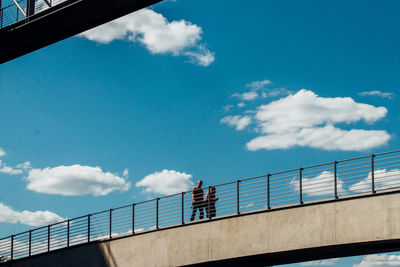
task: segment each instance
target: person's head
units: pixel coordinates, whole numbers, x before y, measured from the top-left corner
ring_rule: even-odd
[[[215,186],[211,186],[211,188],[210,188],[212,193],[215,193],[216,191],[216,187]]]
[[[203,183],[202,180],[198,180],[197,182],[197,186],[200,187],[201,187]]]

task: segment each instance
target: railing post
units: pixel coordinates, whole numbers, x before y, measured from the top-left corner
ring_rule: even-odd
[[[271,209],[270,196],[270,179],[271,175],[269,174],[267,174],[267,208],[270,209]]]
[[[375,174],[374,160],[375,156],[373,153],[371,156],[371,189],[373,194],[376,193],[375,186],[375,177],[374,172]]]
[[[0,29],[4,28],[3,27],[3,9],[1,7],[1,0],[0,1]]]
[[[34,14],[35,8],[35,0],[27,0],[26,5],[26,16],[29,17]]]
[[[135,205],[133,202],[132,207],[132,234],[135,234]]]
[[[32,238],[32,230],[29,230],[29,250],[28,255],[31,256],[31,252]]]
[[[159,229],[159,198],[156,198],[156,229]]]
[[[303,204],[303,195],[302,192],[303,194],[302,190],[303,192],[302,187],[302,174],[303,168],[299,168],[299,194],[300,192],[299,196],[300,204]]]
[[[184,224],[185,224],[184,217],[184,196],[185,192],[182,192],[181,195],[181,223]]]
[[[11,254],[10,252],[11,255],[10,256],[12,261],[14,258],[14,235],[11,235]]]
[[[48,243],[47,241],[48,245],[48,253],[50,250],[50,225],[48,225],[47,229],[48,227]]]
[[[337,161],[334,161],[334,198],[337,199],[338,199],[337,183]]]
[[[237,206],[236,204],[237,208],[237,215],[241,214],[240,213],[240,194],[239,190],[240,190],[239,186],[240,180],[237,180],[236,183],[236,192],[237,204],[236,202]]]
[[[67,222],[67,247],[69,247],[70,241],[70,219],[68,219]]]
[[[91,217],[91,214],[88,215],[88,219],[87,223],[88,221],[87,230],[87,242],[90,242],[90,223],[91,219],[90,221]]]
[[[109,212],[109,238],[112,239],[112,210],[114,209],[110,209]]]
[[[211,216],[210,203],[210,192],[211,186],[208,186],[208,197],[209,195],[208,200],[208,214],[207,214],[209,219],[211,220]]]

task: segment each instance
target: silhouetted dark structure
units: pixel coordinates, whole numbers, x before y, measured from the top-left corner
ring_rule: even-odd
[[[102,0],[41,0],[37,1],[33,0],[0,0],[0,63],[4,63],[13,59],[67,38],[125,15],[156,3],[163,0],[114,0],[110,1]]]

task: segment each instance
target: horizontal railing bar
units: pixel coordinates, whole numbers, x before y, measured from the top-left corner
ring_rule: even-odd
[[[330,168],[320,169],[309,171],[303,171],[303,174],[307,174],[319,172],[330,171],[328,170],[333,171],[333,167],[328,167]],[[332,164],[334,163],[329,163]]]

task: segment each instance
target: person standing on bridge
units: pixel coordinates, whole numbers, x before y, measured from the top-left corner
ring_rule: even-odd
[[[192,212],[191,219],[189,220],[193,221],[195,218],[195,214],[196,216],[197,209],[199,209],[199,214],[200,212],[199,219],[203,219],[204,215],[204,202],[203,197],[204,193],[202,188],[201,188],[203,183],[202,180],[198,180],[197,182],[197,186],[193,188],[192,193]]]
[[[215,202],[219,199],[217,198],[216,197],[216,190],[215,186],[211,186],[208,191],[206,195],[205,202],[207,214],[207,217],[211,219],[211,218],[216,216],[216,211]]]

